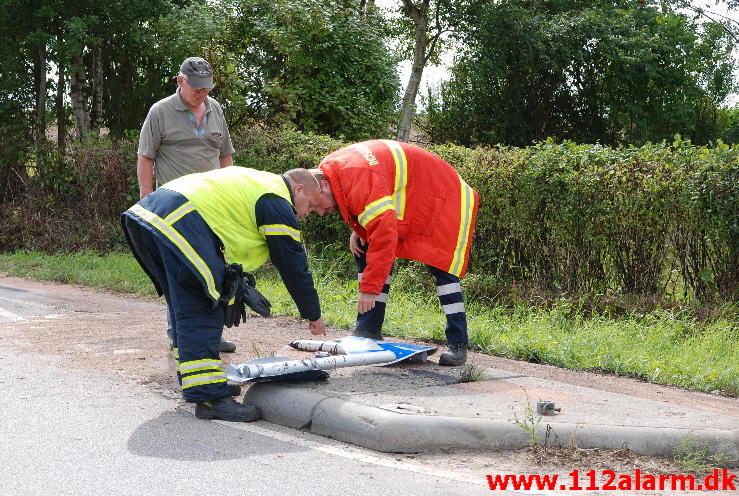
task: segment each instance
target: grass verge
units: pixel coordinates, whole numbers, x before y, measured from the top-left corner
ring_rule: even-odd
[[[731,317],[719,318],[711,322],[700,322],[690,316],[670,311],[660,311],[614,319],[602,317],[588,317],[572,312],[572,306],[564,302],[547,310],[522,305],[514,308],[488,307],[471,302],[467,307],[471,346],[483,352],[538,363],[547,363],[575,370],[590,370],[634,377],[651,382],[737,397],[739,393],[739,324]],[[155,297],[153,287],[130,253],[99,254],[91,252],[50,255],[32,252],[0,253],[0,271],[16,276],[86,285],[98,288]],[[443,342],[445,320],[433,291],[421,291],[402,281],[404,274],[401,270],[392,288],[383,332],[389,335]],[[336,270],[337,264],[326,260],[313,260],[311,264],[326,320],[333,327],[350,328],[355,320],[357,285],[347,270]],[[266,267],[257,272],[258,287],[271,301],[275,315],[298,317],[297,310],[274,269]]]

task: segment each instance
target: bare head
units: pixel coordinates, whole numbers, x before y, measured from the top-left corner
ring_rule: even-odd
[[[302,219],[312,212],[316,212],[320,217],[326,213],[337,212],[336,203],[329,183],[323,174],[319,169],[311,169],[298,168],[287,171],[284,175],[288,181],[292,190],[295,203],[295,208],[298,218]]]

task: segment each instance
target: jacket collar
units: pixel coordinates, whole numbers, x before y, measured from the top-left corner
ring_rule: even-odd
[[[339,209],[341,217],[345,222],[349,222],[350,216],[347,207],[346,197],[341,187],[337,172],[340,166],[340,165],[334,162],[328,161],[319,165],[319,168],[326,178],[331,186],[332,193]]]

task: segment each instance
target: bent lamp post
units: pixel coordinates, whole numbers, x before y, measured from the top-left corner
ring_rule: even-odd
[[[314,373],[318,371],[353,366],[374,365],[378,366],[387,365],[413,357],[418,361],[423,362],[427,356],[434,353],[438,348],[427,346],[380,341],[352,336],[348,336],[334,341],[298,340],[291,342],[289,346],[302,351],[323,352],[330,355],[313,358],[291,359],[279,356],[259,358],[235,365],[229,365],[226,369],[227,380],[237,383],[254,382],[271,378],[278,381],[281,376],[289,376],[282,379],[302,379],[327,377]]]

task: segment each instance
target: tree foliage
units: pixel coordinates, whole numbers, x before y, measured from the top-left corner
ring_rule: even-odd
[[[640,143],[670,138],[677,132],[703,143],[716,137],[715,118],[712,114],[734,89],[731,52],[734,40],[727,31],[715,23],[700,24],[696,19],[671,9],[669,5],[637,7],[633,2],[590,0],[504,0],[500,2],[486,2],[481,8],[469,10],[469,21],[464,32],[464,49],[452,70],[452,79],[428,96],[427,130],[434,141],[452,141],[467,145],[500,143],[524,145],[551,137],[581,142],[622,143]]]
[[[237,7],[236,23],[233,35],[233,52],[239,54],[240,66],[245,82],[243,90],[247,100],[261,119],[275,123],[292,122],[299,130],[344,136],[355,139],[387,135],[396,112],[399,87],[395,61],[387,47],[382,32],[383,21],[372,8],[366,13],[358,10],[354,1],[308,0],[297,2],[286,0],[242,0]]]
[[[64,158],[70,154],[67,129],[75,129],[76,140],[87,140],[89,132],[97,135],[103,127],[116,137],[139,128],[151,104],[175,91],[175,76],[184,57],[196,55],[207,58],[214,67],[216,87],[212,94],[224,105],[230,125],[236,127],[252,120],[279,124],[290,123],[299,129],[341,135],[354,139],[389,135],[396,111],[399,85],[394,59],[387,48],[382,19],[373,7],[366,14],[351,1],[303,0],[299,2],[255,0],[217,0],[197,3],[190,0],[133,0],[122,2],[107,0],[0,0],[0,18],[6,28],[0,50],[0,140],[4,143],[0,149],[0,196],[9,196],[22,185],[26,173],[48,175],[51,181],[69,176]],[[44,135],[53,129],[55,117],[57,153],[50,152]]]
[[[78,140],[105,127],[116,137],[139,128],[150,105],[174,91],[178,66],[186,56],[201,55],[213,63],[216,85],[212,94],[224,105],[231,128],[255,124],[278,125],[355,140],[390,136],[399,111],[398,57],[417,54],[407,91],[405,124],[412,113],[413,94],[426,62],[433,61],[446,34],[453,33],[460,52],[450,80],[429,96],[427,130],[432,140],[474,144],[496,143],[525,144],[551,137],[581,142],[598,141],[605,144],[636,143],[670,138],[677,132],[698,144],[719,138],[733,142],[739,135],[736,112],[725,108],[726,97],[735,91],[733,50],[738,25],[703,8],[690,8],[689,0],[669,0],[658,5],[627,0],[396,0],[395,7],[409,13],[424,6],[424,22],[417,23],[408,15],[390,18],[370,0],[128,0],[0,0],[0,20],[5,27],[0,52],[0,197],[12,199],[31,175],[43,176],[48,183],[70,178],[68,130],[75,129]],[[390,46],[401,47],[396,57]]]

